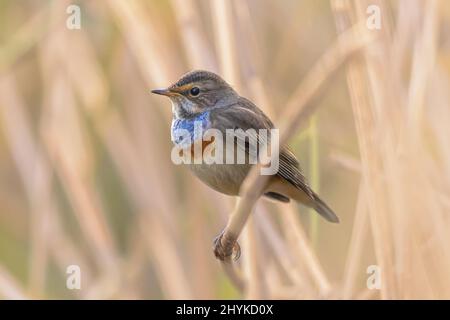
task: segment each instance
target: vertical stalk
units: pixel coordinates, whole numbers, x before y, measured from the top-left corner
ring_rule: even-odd
[[[309,124],[309,173],[311,186],[313,190],[318,194],[320,186],[319,153],[319,146],[317,124],[317,115],[312,115]],[[314,247],[316,247],[318,239],[318,222],[319,216],[313,209],[309,209],[310,213],[310,231],[311,241]]]

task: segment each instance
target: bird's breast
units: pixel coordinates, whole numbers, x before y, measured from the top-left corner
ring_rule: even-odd
[[[204,135],[208,129],[212,129],[209,117],[209,113],[206,112],[192,119],[174,119],[172,123],[172,140],[178,150],[176,154],[180,156],[183,160],[182,162],[187,165],[195,175],[212,188],[219,192],[231,195],[237,195],[241,184],[248,172],[251,166],[248,164],[229,164],[225,163],[226,154],[232,151],[227,149],[232,148],[234,153],[236,148],[234,142],[230,147],[222,140],[222,143],[218,143],[216,139],[223,139],[222,135],[216,136],[213,135],[208,137]]]
[[[210,128],[211,124],[210,119],[210,115],[209,110],[205,112],[201,113],[195,117],[189,118],[174,118],[172,122],[171,131],[171,139],[174,144],[178,146],[183,148],[187,148],[196,141],[203,139],[203,134],[206,130]]]

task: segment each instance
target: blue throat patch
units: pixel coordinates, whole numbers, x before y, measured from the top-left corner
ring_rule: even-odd
[[[209,119],[210,111],[206,111],[199,114],[195,117],[187,119],[173,119],[172,123],[171,132],[171,138],[172,142],[178,146],[184,147],[188,147],[195,141],[202,138],[204,131],[210,128],[210,117]]]

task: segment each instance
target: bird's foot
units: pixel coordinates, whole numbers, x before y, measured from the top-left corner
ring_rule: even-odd
[[[241,250],[240,246],[236,240],[234,236],[227,235],[224,239],[225,231],[224,229],[214,240],[214,246],[213,246],[215,257],[220,260],[224,261],[230,257],[232,257],[234,261],[238,260],[241,254]]]

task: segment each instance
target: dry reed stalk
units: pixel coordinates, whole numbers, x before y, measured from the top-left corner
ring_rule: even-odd
[[[416,42],[414,50],[411,74],[411,81],[409,85],[408,100],[409,117],[413,126],[418,126],[423,118],[427,86],[427,82],[429,79],[434,68],[436,56],[437,38],[438,33],[437,29],[438,25],[438,0],[430,0],[425,6],[423,29]],[[418,132],[416,128],[413,132]]]
[[[49,45],[55,58],[54,61],[61,62],[61,73],[66,76],[63,82],[72,86],[74,91],[80,98],[82,102],[82,106],[86,108],[87,113],[100,122],[102,114],[105,112],[107,92],[105,81],[91,48],[86,39],[83,31],[73,33],[66,33],[64,43],[58,41],[53,34],[49,34]],[[120,278],[117,274],[116,264],[112,264],[110,270],[115,270],[112,272],[106,272],[106,276],[102,278],[98,281],[91,278],[89,270],[86,266],[84,260],[77,251],[66,239],[62,239],[58,247],[65,249],[59,251],[57,258],[61,266],[65,265],[64,268],[71,264],[76,264],[80,266],[83,273],[83,281],[85,290],[81,293],[83,298],[105,298],[113,296],[118,283],[115,279]],[[99,221],[94,217],[88,217],[84,215],[80,215],[75,212],[82,225],[85,232],[91,232],[92,237],[103,234],[96,231],[97,228],[102,229],[105,222],[101,222],[95,226]],[[80,206],[86,199],[85,190],[89,194],[95,194],[95,186],[90,185],[91,181],[83,181],[84,186],[73,180],[69,185],[68,190],[76,185],[80,193],[72,193],[78,196],[78,201]],[[90,207],[89,202],[95,202],[94,206],[101,208],[102,204],[96,196],[84,204]],[[102,260],[102,256],[94,252],[94,256]],[[64,232],[57,232],[61,238],[65,237]],[[112,285],[105,286],[102,282],[108,282],[110,281]],[[100,266],[104,263],[101,260],[97,262]],[[66,177],[71,175],[67,172],[63,173]],[[72,52],[68,58],[66,52]],[[51,218],[58,221],[58,216]],[[85,128],[80,128],[81,131],[85,132]],[[89,227],[92,223],[93,229]],[[67,255],[66,250],[71,253]],[[49,62],[44,62],[45,66]],[[104,219],[99,216],[99,220]],[[95,240],[101,242],[104,240]],[[108,247],[113,244],[107,244]],[[115,249],[106,249],[110,251]],[[64,50],[60,49],[64,46]],[[44,68],[52,68],[48,66]]]
[[[152,23],[143,7],[141,2],[134,0],[126,1],[114,0],[108,2],[109,8],[117,21],[119,26],[124,34],[138,62],[144,77],[148,83],[159,84],[166,84],[171,82],[178,72],[173,72],[180,69],[179,64],[179,59],[176,59],[167,47],[167,40],[157,34],[158,32]]]
[[[0,72],[3,72],[15,64],[18,59],[28,52],[45,37],[48,31],[54,29],[57,25],[56,23],[52,25],[51,24],[47,30],[45,21],[49,12],[48,8],[44,8],[37,12],[12,35],[8,39],[7,43],[0,48]]]
[[[417,124],[426,120],[424,113],[428,79],[435,68],[438,1],[432,1],[425,4],[426,13],[422,22],[418,20],[417,25],[423,24],[423,28],[413,31],[410,20],[398,19],[397,30],[408,30],[404,41],[392,44],[392,31],[389,19],[383,19],[383,27],[377,40],[367,48],[360,60],[354,60],[348,69],[348,81],[361,153],[363,178],[368,187],[367,194],[377,262],[383,271],[381,298],[442,297],[447,295],[448,291],[441,281],[446,278],[443,270],[448,269],[449,261],[448,254],[441,244],[446,242],[448,238],[445,231],[446,224],[440,214],[442,210],[435,200],[434,188],[430,178],[433,166],[425,159],[428,155],[422,128]],[[353,6],[349,1],[333,1],[338,30],[342,31],[354,23],[366,19],[365,10],[369,2],[356,1]],[[407,58],[406,49],[410,40],[415,46],[409,85],[400,77]],[[411,6],[419,7],[419,2],[402,2],[398,10],[407,12]],[[376,1],[384,13],[389,12],[384,1]]]
[[[0,71],[6,73],[2,80],[2,86],[9,87],[3,96],[10,99],[6,106],[7,109],[10,102],[19,109],[11,113],[21,125],[17,127],[5,125],[9,129],[9,136],[11,145],[20,174],[27,193],[31,209],[31,253],[29,273],[30,291],[33,296],[41,296],[45,286],[48,255],[48,242],[49,214],[54,211],[54,203],[49,202],[50,192],[50,172],[44,162],[40,152],[34,144],[29,127],[29,122],[25,115],[23,104],[18,95],[8,70],[21,56],[33,48],[45,36],[46,26],[44,22],[49,11],[46,7],[38,12],[24,24],[8,39],[8,43],[0,49]],[[26,163],[30,159],[37,159],[34,167]],[[11,119],[8,112],[4,119]],[[52,29],[56,24],[48,26]]]
[[[220,67],[225,80],[230,83],[240,92],[242,88],[240,77],[238,58],[238,53],[236,45],[236,37],[234,29],[234,22],[232,12],[233,10],[232,3],[225,0],[219,0],[212,3],[211,8],[214,18],[214,29],[216,36],[216,44],[218,48]],[[245,292],[248,297],[262,297],[266,296],[264,281],[264,275],[257,269],[259,264],[257,251],[259,250],[255,232],[256,228],[252,220],[247,229],[245,236],[249,258],[243,260],[244,266],[244,278],[247,279],[247,285],[243,287],[243,281],[238,280],[240,276],[236,273],[231,265],[226,262],[222,263],[224,270],[235,283],[236,286]]]
[[[40,296],[44,288],[48,251],[48,213],[52,209],[49,205],[48,198],[50,194],[49,174],[48,169],[43,163],[42,155],[34,143],[30,127],[30,122],[26,114],[24,104],[19,95],[15,86],[13,76],[11,75],[3,75],[0,80],[0,89],[2,100],[2,114],[5,120],[5,126],[11,149],[30,203],[31,213],[31,252],[29,272],[30,276],[30,293],[34,296]],[[35,162],[29,162],[33,158]]]
[[[264,68],[257,41],[257,34],[254,30],[251,17],[250,10],[248,3],[243,1],[234,1],[233,3],[236,10],[236,27],[241,31],[236,34],[238,46],[239,60],[239,67],[245,79],[245,82],[242,89],[245,95],[248,95],[255,104],[260,108],[271,118],[273,118],[275,111],[270,101],[269,96],[266,91],[261,75]]]
[[[288,104],[279,122],[282,130],[280,141],[281,145],[285,144],[295,131],[300,122],[311,113],[315,104],[310,101],[317,96],[317,95],[324,85],[346,60],[349,56],[367,44],[369,38],[355,39],[353,37],[355,30],[351,30],[346,33],[341,35],[335,43],[326,52],[312,68],[296,91]],[[231,253],[233,245],[240,234],[252,210],[255,203],[261,194],[268,176],[263,176],[258,173],[259,167],[258,165],[252,168],[242,185],[240,192],[241,196],[238,200],[235,208],[230,217],[221,239],[221,244],[224,248],[224,252]],[[231,263],[229,255],[225,263]]]
[[[205,299],[214,295],[214,287],[213,285],[217,268],[217,264],[208,253],[210,252],[212,235],[205,231],[205,223],[209,217],[204,213],[213,212],[217,209],[203,199],[208,195],[204,193],[193,192],[186,200],[185,210],[190,213],[189,221],[186,233],[190,235],[191,242],[187,243],[187,251],[192,259],[189,259],[186,264],[188,270],[196,270],[190,274],[192,286],[194,298]],[[195,190],[201,190],[201,186],[199,182],[198,185],[194,186]]]
[[[71,265],[78,265],[82,271],[82,279],[84,284],[90,284],[93,279],[94,279],[90,265],[87,260],[86,254],[77,246],[78,244],[68,236],[68,232],[62,227],[62,223],[59,216],[61,212],[50,210],[49,214],[50,226],[50,231],[48,235],[48,239],[54,239],[50,242],[50,246],[52,257],[59,268],[61,273],[67,276],[67,267]],[[83,293],[78,292],[74,292],[75,297],[83,297]]]
[[[205,237],[205,233],[201,231],[207,217],[204,213],[208,207],[215,211],[217,207],[225,209],[227,206],[223,198],[215,202],[212,202],[214,192],[199,183],[190,176],[189,177],[190,188],[197,190],[194,194],[190,194],[186,199],[186,207],[182,209],[182,203],[173,205],[166,210],[164,216],[171,215],[176,222],[183,221],[185,212],[191,213],[189,220],[189,224],[199,231],[191,230],[190,233],[195,234],[188,243],[194,246],[187,245],[183,247],[183,251],[191,249],[196,250],[192,252],[188,251],[185,254],[190,256],[191,260],[181,262],[186,270],[185,275],[191,270],[195,270],[194,274],[187,279],[189,283],[192,294],[191,296],[197,298],[205,297],[206,293],[211,291],[207,275],[212,273],[214,269],[213,261],[208,256],[204,254],[210,247],[210,239]],[[186,173],[182,168],[173,170],[170,163],[167,160],[168,149],[156,154],[151,150],[161,150],[158,139],[148,137],[156,137],[158,133],[149,131],[142,135],[142,139],[132,139],[143,142],[138,150],[150,150],[149,155],[143,157],[148,167],[155,171],[154,176],[151,181],[159,182],[153,187],[148,187],[146,191],[150,197],[154,192],[150,190],[155,188],[162,189],[161,195],[155,197],[161,200],[164,196],[164,202],[168,204],[175,204],[178,200],[174,195],[175,185],[169,185],[165,188],[160,184],[174,180],[169,178],[174,172],[178,171]],[[132,128],[151,128],[157,124],[158,119],[153,119],[151,115],[151,110],[146,106],[148,97],[137,92],[133,95],[143,101],[131,99],[130,104],[142,107],[129,109],[140,113],[144,110],[150,110],[150,117],[146,117],[139,115],[132,118],[137,121]],[[180,242],[183,231],[189,232],[189,230],[183,230],[179,223],[175,224],[176,229],[171,231],[171,236],[175,238],[175,242]],[[167,178],[163,181],[159,181],[158,176],[163,176]],[[129,92],[133,92],[131,87]],[[198,220],[198,224],[194,223]]]
[[[309,139],[309,157],[310,183],[311,187],[316,193],[320,194],[320,182],[319,145],[318,120],[316,115],[312,115],[309,121],[308,133]],[[319,234],[319,216],[314,209],[310,208],[309,210],[310,216],[310,227],[309,225],[311,241],[314,247],[317,247],[318,240]]]
[[[158,160],[160,154],[156,154],[151,150],[157,150],[161,148],[155,140],[147,137],[152,137],[152,133],[148,131],[149,123],[144,123],[145,117],[140,108],[127,108],[133,122],[131,126],[137,135],[131,140],[129,138],[123,139],[120,135],[125,133],[123,128],[112,136],[110,132],[116,130],[109,125],[114,122],[107,121],[97,128],[115,161],[124,180],[129,181],[128,188],[133,194],[133,199],[139,211],[146,216],[151,213],[149,217],[138,220],[145,221],[145,225],[152,225],[158,232],[141,232],[144,234],[153,259],[156,257],[157,265],[157,270],[160,274],[161,284],[170,298],[187,298],[192,297],[189,287],[192,287],[181,268],[184,264],[180,259],[175,243],[180,232],[176,230],[175,217],[176,208],[171,205],[175,202],[171,191],[176,187],[167,183],[170,179],[159,180],[157,176],[162,175],[169,177],[171,173],[168,167],[161,170],[161,165],[166,161],[165,157]],[[129,156],[134,158],[131,163],[138,161],[138,165],[133,165],[135,174],[130,174],[130,162],[119,154],[124,150],[125,144],[129,144],[133,140],[137,146],[126,146],[127,150],[131,147],[135,150]],[[143,105],[142,101],[135,100],[135,96],[142,97],[141,93],[137,91],[128,102],[132,105]],[[124,141],[124,147],[114,146],[116,134],[119,135],[118,141]],[[147,75],[147,79],[158,79],[157,75],[151,73]],[[154,236],[159,234],[159,230],[165,230],[163,235],[159,238]],[[161,247],[161,238],[165,240],[166,248]],[[116,118],[115,114],[111,114],[107,117]],[[124,82],[123,86],[127,87],[129,83]],[[150,67],[148,72],[155,72]],[[147,185],[153,181],[155,185]],[[124,75],[128,76],[126,68]],[[112,149],[118,147],[119,151]],[[146,175],[149,178],[143,179]],[[167,238],[172,236],[174,239]],[[146,165],[141,162],[145,161]]]
[[[67,59],[66,50],[66,40],[63,30],[50,36],[48,44],[44,47],[42,64],[44,72],[44,80],[48,85],[44,100],[47,107],[44,114],[42,128],[45,143],[49,151],[50,158],[66,190],[71,203],[82,230],[90,241],[93,255],[101,268],[112,272],[116,255],[112,236],[107,223],[96,191],[90,180],[93,160],[88,157],[91,153],[89,144],[84,134],[85,130],[81,125],[79,111],[75,107],[74,97],[65,73],[59,68],[59,64]],[[57,10],[54,15],[58,15]]]
[[[218,48],[219,61],[221,70],[225,80],[229,82],[233,86],[239,90],[241,87],[240,76],[238,68],[239,65],[238,60],[232,12],[231,2],[223,0],[212,1],[211,6],[212,14],[214,18],[213,21],[215,34],[216,44]]]
[[[250,22],[251,18],[248,5],[241,1],[236,1],[235,4],[239,23],[238,27],[243,31],[239,34],[245,39],[250,39],[250,41],[241,41],[239,46],[242,52],[241,56],[249,56],[240,66],[247,72],[246,83],[249,88],[250,95],[267,114],[275,114],[268,100],[268,95],[258,74],[262,64],[259,62],[257,46],[254,32]],[[302,250],[294,250],[291,254],[298,257],[298,265],[304,264],[307,273],[311,275],[313,279],[318,285],[323,296],[329,291],[330,287],[321,267],[311,248],[299,223],[287,224],[284,225],[290,229],[288,233],[293,234],[291,244],[296,248],[299,240],[302,246]],[[302,277],[299,268],[291,268],[290,277],[294,279],[294,284],[299,285],[299,281]],[[288,209],[291,219],[296,219],[297,213],[293,207],[289,205]],[[286,221],[287,216],[283,214],[281,204],[279,208],[281,219]],[[275,241],[270,236],[268,242]]]
[[[218,67],[211,49],[206,40],[206,36],[204,32],[204,27],[201,22],[201,18],[198,12],[198,3],[191,0],[171,0],[173,11],[177,20],[180,37],[185,49],[186,54],[188,58],[190,68],[197,69],[203,69],[218,72]]]
[[[374,199],[375,195],[382,195],[380,181],[379,183],[380,175],[377,169],[374,143],[371,138],[374,134],[372,114],[365,107],[370,103],[366,94],[367,90],[367,85],[364,79],[364,70],[360,61],[352,61],[347,70],[347,75],[350,88],[350,95],[354,109],[356,127],[359,140],[359,145],[362,161],[364,176],[365,181],[371,181],[371,185],[367,193],[369,197],[368,201],[371,213],[371,217],[372,221],[371,225],[375,240],[375,251],[377,255],[377,259],[382,270],[388,270],[393,265],[390,261],[390,254],[386,254],[382,249],[385,245],[389,249],[388,245],[384,240],[383,228],[380,228],[382,221],[378,215],[386,211],[386,205],[382,206],[385,200],[379,199]],[[351,5],[349,1],[340,1],[332,1],[333,8],[336,18],[336,22],[339,32],[344,32],[353,24],[351,16]],[[382,297],[387,297],[390,291],[387,287],[387,283],[391,283],[383,276]],[[387,225],[384,221],[383,226]]]
[[[384,62],[389,55],[391,48],[390,43],[385,44],[390,38],[390,33],[384,32],[386,41],[378,42],[385,54],[375,54],[367,52],[366,57],[371,88],[378,99],[374,99],[374,106],[382,121],[389,125],[386,133],[379,145],[382,162],[385,171],[385,175],[388,179],[387,184],[387,200],[392,213],[386,216],[393,220],[391,224],[396,231],[390,231],[394,240],[394,258],[397,274],[394,273],[397,296],[406,298],[414,291],[411,280],[411,274],[416,274],[416,283],[422,282],[423,293],[427,296],[433,296],[430,280],[425,268],[419,269],[421,264],[413,261],[419,258],[417,248],[413,243],[421,231],[410,232],[416,228],[412,223],[415,209],[411,207],[408,194],[411,194],[408,186],[403,184],[405,180],[413,176],[412,173],[417,170],[412,168],[420,162],[416,161],[409,162],[407,166],[397,166],[401,158],[393,156],[400,145],[405,152],[403,156],[413,159],[420,159],[408,153],[409,145],[408,140],[416,134],[416,130],[408,130],[405,121],[404,113],[394,112],[399,109],[394,107],[402,104],[403,100],[398,99],[398,85],[393,81],[385,81],[397,66],[393,65],[388,67]],[[396,129],[403,128],[409,131],[408,135],[403,134]],[[404,222],[405,214],[411,216],[410,221]],[[413,207],[417,208],[423,201],[418,201]],[[419,213],[421,220],[424,215]],[[426,225],[420,222],[421,227]],[[362,8],[357,8],[359,13]],[[426,288],[430,288],[426,294]],[[415,178],[414,183],[419,181]]]
[[[281,218],[282,226],[282,232],[287,238],[285,242],[273,228],[274,221],[269,221],[268,216],[265,210],[261,211],[258,216],[258,223],[264,232],[263,236],[265,240],[272,249],[274,257],[276,262],[284,273],[286,278],[296,287],[311,292],[315,291],[315,287],[317,286],[322,297],[328,294],[330,287],[328,281],[299,222],[298,221],[298,213],[292,205],[277,205],[276,216]],[[272,287],[277,285],[271,279],[270,284]]]
[[[75,263],[81,266],[83,274],[82,298],[125,298],[154,297],[185,298],[210,297],[219,289],[222,294],[230,288],[215,287],[213,282],[217,273],[213,259],[205,253],[211,236],[201,228],[212,221],[209,212],[218,212],[224,219],[229,206],[228,199],[193,181],[191,177],[166,163],[169,146],[156,138],[168,133],[160,118],[169,117],[171,109],[161,103],[163,110],[152,113],[156,104],[147,108],[148,99],[140,88],[167,84],[187,68],[218,69],[207,37],[209,22],[215,31],[219,56],[228,76],[245,79],[236,88],[270,115],[275,115],[260,75],[265,73],[275,79],[292,66],[289,54],[302,46],[299,40],[294,47],[291,42],[303,34],[297,30],[304,22],[288,23],[292,17],[285,5],[280,7],[274,2],[253,14],[249,3],[237,1],[208,4],[172,0],[172,12],[161,12],[169,7],[132,1],[111,2],[107,11],[94,3],[82,6],[82,29],[63,35],[67,39],[55,45],[56,26],[64,25],[66,0],[52,7],[57,11],[46,25],[47,7],[26,23],[0,49],[0,70],[18,71],[17,80],[35,66],[32,49],[39,43],[50,58],[41,63],[44,81],[21,83],[8,79],[9,85],[1,85],[0,106],[5,137],[30,204],[30,250],[29,292],[3,268],[0,272],[0,294],[10,298],[46,297],[44,289],[54,278],[48,271],[48,260],[53,258],[63,276],[67,265]],[[364,271],[361,261],[368,222],[372,231],[377,264],[382,266],[382,298],[445,298],[450,296],[449,281],[450,256],[445,245],[449,242],[450,166],[448,74],[444,67],[438,31],[442,29],[442,1],[401,0],[393,5],[398,15],[393,25],[387,1],[333,1],[337,22],[343,31],[368,17],[365,11],[367,4],[378,4],[382,10],[383,29],[376,41],[350,63],[348,70],[349,88],[361,157],[361,162],[339,151],[332,157],[343,168],[362,176],[355,217],[342,280],[339,286],[331,284],[305,234],[294,206],[261,205],[245,229],[243,265],[244,277],[234,279],[246,283],[246,297],[293,298],[322,298],[327,297],[369,299],[379,297],[376,290],[358,291],[357,275]],[[79,244],[101,236],[102,231],[96,229],[74,236],[68,234],[62,219],[64,212],[52,187],[54,171],[62,179],[62,196],[70,199],[77,219],[81,222],[85,208],[106,214],[107,200],[94,195],[102,191],[91,176],[102,159],[90,143],[91,138],[106,148],[123,183],[124,196],[137,214],[131,219],[133,228],[126,237],[126,249],[111,263],[117,272],[113,274],[90,269],[91,258],[100,249]],[[120,37],[112,36],[113,47],[97,52],[99,38],[108,28],[92,30],[84,15],[89,9],[89,20],[118,24]],[[33,90],[44,92],[44,113],[38,112],[38,137],[33,136],[35,118],[29,117],[25,103]],[[280,29],[280,48],[260,51],[256,39],[268,39]],[[213,14],[224,8],[226,13],[217,20],[202,17],[201,13],[213,6]],[[233,278],[240,270],[228,261],[223,264]],[[68,116],[47,120],[60,109],[69,111]],[[44,132],[44,141],[49,149],[41,148],[39,132]],[[67,126],[55,124],[60,119],[71,118]],[[259,30],[270,32],[253,32],[252,20]],[[73,145],[74,150],[65,149],[62,144]],[[305,98],[292,96],[303,105]],[[362,182],[368,177],[368,181],[365,193]],[[302,82],[296,93],[306,90]],[[187,227],[185,213],[191,213]],[[186,56],[189,66],[181,65]],[[312,112],[304,112],[300,121]],[[124,98],[123,106],[115,101]],[[147,283],[149,277],[158,284]],[[75,201],[91,204],[74,205]],[[49,104],[49,95],[56,99]]]
[[[16,300],[23,300],[31,298],[26,295],[24,289],[20,287],[20,285],[16,282],[14,277],[6,270],[0,265],[0,295],[3,299]]]
[[[298,265],[294,259],[294,255],[298,253],[295,250],[293,253],[289,246],[279,233],[281,232],[274,227],[275,223],[270,217],[266,209],[263,205],[258,216],[258,225],[262,232],[268,248],[272,253],[275,262],[278,266],[279,272],[292,283],[297,286],[304,286],[309,285],[308,279],[306,278],[302,268]],[[273,281],[270,281],[269,285],[273,285]],[[308,289],[313,289],[310,285]],[[268,275],[267,279],[271,279]]]
[[[412,55],[411,77],[409,82],[407,108],[408,112],[406,118],[409,135],[405,142],[407,153],[416,161],[409,163],[407,175],[414,172],[414,184],[409,184],[406,190],[415,197],[420,197],[418,202],[411,208],[412,218],[418,225],[411,223],[414,234],[412,239],[415,258],[422,263],[413,265],[422,266],[423,270],[414,270],[414,274],[422,272],[424,281],[429,281],[430,290],[434,297],[448,297],[450,293],[448,278],[445,271],[450,267],[450,263],[448,249],[441,244],[449,241],[448,232],[448,220],[444,218],[446,210],[436,201],[436,183],[443,180],[439,173],[433,174],[435,167],[431,158],[429,144],[424,127],[429,120],[429,114],[435,112],[435,106],[426,100],[433,87],[431,83],[434,74],[439,71],[436,59],[440,5],[439,1],[430,1],[423,4],[425,13],[422,19],[422,28],[416,37],[414,44],[414,51]],[[439,93],[440,98],[445,102],[445,95]],[[415,296],[420,295],[418,288],[414,292]],[[444,149],[446,145],[441,145],[438,149]],[[421,282],[417,281],[418,287]],[[424,212],[428,213],[425,217]],[[448,97],[446,101],[448,106]]]
[[[354,36],[364,29],[362,25],[356,25],[351,29],[346,32],[341,34],[335,42],[331,45],[314,65],[307,74],[296,89],[286,104],[286,106],[278,121],[280,129],[283,129],[280,139],[280,145],[287,143],[293,132],[302,122],[309,118],[310,114],[315,110],[315,106],[312,102],[318,95],[318,90],[323,88],[330,81],[330,76],[335,74],[338,69],[347,61],[347,59],[357,52],[371,41],[372,37],[364,33],[358,38]]]
[[[409,134],[398,133],[404,154],[404,156],[415,161],[409,161],[407,166],[402,166],[396,170],[403,174],[397,179],[402,182],[410,181],[400,188],[403,195],[403,210],[408,210],[402,214],[403,243],[397,246],[396,254],[400,271],[397,280],[401,297],[410,298],[422,296],[431,297],[443,297],[449,295],[448,288],[444,283],[445,271],[450,267],[448,251],[440,245],[449,240],[440,213],[442,209],[436,204],[433,183],[430,178],[430,172],[434,166],[427,161],[427,142],[424,138],[424,132],[419,124],[427,122],[427,116],[421,111],[431,106],[426,104],[425,96],[429,88],[428,82],[432,74],[436,69],[435,58],[437,42],[437,27],[439,19],[439,7],[437,1],[430,1],[426,3],[420,3],[424,8],[425,13],[421,22],[422,28],[415,34],[414,43],[413,60],[408,91],[408,98],[404,102],[407,106],[408,113],[403,112],[401,119],[403,126]],[[400,10],[406,10],[410,6],[405,4]],[[403,222],[405,215],[408,215],[408,222]],[[406,200],[417,199],[414,204]],[[409,246],[409,251],[404,250],[405,244]],[[424,215],[424,211],[432,214]],[[430,244],[425,247],[422,243]],[[388,171],[387,176],[392,176]],[[406,258],[410,261],[403,262]],[[391,182],[390,185],[397,186]],[[391,169],[392,165],[386,168]],[[400,201],[395,197],[396,202]]]
[[[298,219],[298,213],[292,205],[289,205],[289,207],[286,211],[281,213],[281,217],[284,227],[284,232],[290,236],[290,240],[291,254],[294,258],[297,265],[303,265],[307,273],[311,279],[310,282],[318,288],[319,295],[321,298],[326,297],[331,293],[331,286],[327,277],[317,257],[314,252],[313,248],[304,231]]]
[[[333,150],[330,155],[330,159],[335,162],[341,167],[351,172],[353,172],[359,174],[361,173],[361,164],[359,160],[352,156],[344,153],[337,150]]]
[[[354,288],[357,276],[361,266],[361,258],[369,229],[368,220],[368,215],[366,189],[365,184],[361,181],[358,193],[356,210],[355,211],[355,216],[352,229],[352,234],[350,240],[344,273],[342,288],[342,293],[339,295],[344,299],[350,299],[354,297]]]
[[[146,167],[141,163],[139,157],[133,156],[138,154],[127,136],[126,131],[118,121],[117,117],[110,116],[107,125],[106,122],[103,133],[109,151],[118,168],[122,178],[129,190],[135,191],[130,194],[136,207],[138,214],[138,221],[140,230],[149,248],[155,263],[156,268],[160,278],[160,284],[167,296],[174,299],[187,298],[191,297],[191,290],[184,271],[182,268],[183,264],[176,252],[176,246],[173,240],[170,236],[172,232],[167,232],[167,223],[164,218],[164,215],[170,215],[169,209],[164,202],[164,198],[159,197],[149,198],[146,186],[149,181],[155,180],[147,177],[141,169]]]
[[[239,89],[245,96],[249,96],[267,115],[275,114],[270,105],[262,80],[259,75],[262,67],[257,47],[255,34],[250,22],[251,18],[248,6],[249,5],[241,1],[235,1],[231,3],[236,12],[234,28],[241,31],[234,34],[236,39],[230,39],[229,41],[235,40],[236,42],[234,54],[239,57],[239,62],[238,66],[245,78],[245,83],[241,82],[243,86]],[[263,266],[267,260],[266,256],[268,252],[261,245],[261,235],[257,226],[259,223],[259,213],[258,218],[252,219],[251,216],[244,237],[245,242],[243,248],[247,253],[247,257],[244,257],[244,267],[248,285],[246,288],[246,297],[252,299],[267,299],[270,295],[267,275]],[[263,210],[263,205],[256,208],[259,212]],[[231,24],[231,20],[229,17],[227,23],[229,28]],[[269,238],[268,242],[272,241]]]
[[[50,183],[52,172],[41,148],[32,136],[32,131],[29,117],[26,113],[24,103],[20,98],[11,75],[4,75],[1,80],[0,89],[2,93],[3,116],[13,154],[16,155],[16,162],[29,199],[34,221],[31,234],[32,254],[30,261],[30,290],[33,297],[41,296],[45,282],[47,250],[51,251],[52,255],[60,267],[61,273],[65,274],[67,266],[75,262],[83,268],[83,277],[88,282],[90,278],[90,271],[85,259],[66,236],[63,228],[58,218],[57,205]],[[33,158],[33,162],[28,161]]]
[[[290,58],[293,52],[299,52],[299,55],[294,55],[297,57],[302,57],[301,50],[303,49],[302,42],[303,38],[298,36],[303,34],[298,31],[304,29],[304,19],[298,18],[293,19],[290,17],[290,13],[303,11],[301,7],[303,3],[299,1],[299,2],[292,3],[292,7],[284,6],[276,6],[274,2],[269,2],[266,15],[269,23],[273,23],[278,25],[279,30],[283,30],[279,34],[280,39],[277,51],[271,66],[271,75],[276,79],[281,79],[287,74],[291,73],[292,61]],[[260,24],[260,28],[264,26],[264,24]],[[309,33],[306,39],[310,38]],[[295,79],[299,79],[296,76]]]
[[[245,294],[247,299],[268,299],[269,297],[267,282],[263,269],[265,258],[263,253],[263,249],[261,245],[261,235],[257,226],[257,220],[259,217],[258,212],[260,209],[256,207],[255,212],[256,216],[249,216],[249,223],[245,224],[247,229],[244,235],[243,249],[248,253],[243,259],[247,261],[243,264],[243,268],[247,268],[246,273],[246,280],[249,285],[246,288]]]
[[[146,246],[143,242],[140,236],[139,228],[134,224],[131,229],[133,231],[130,236],[130,240],[128,245],[129,251],[127,261],[124,261],[123,271],[124,275],[123,286],[128,295],[133,295],[132,299],[140,299],[141,297],[145,297],[144,292],[144,286],[142,286],[142,280],[147,274],[147,257]]]
[[[403,190],[401,185],[404,173],[395,156],[397,139],[395,128],[401,127],[400,116],[395,107],[401,104],[398,93],[400,89],[395,81],[386,81],[396,66],[391,66],[385,61],[391,57],[390,46],[392,35],[392,24],[386,15],[379,37],[372,47],[365,51],[364,55],[366,63],[368,87],[372,98],[372,112],[374,116],[373,127],[375,131],[383,130],[385,134],[379,137],[375,143],[379,149],[374,149],[378,164],[379,175],[387,177],[386,187],[383,187],[384,182],[379,178],[378,190],[374,189],[377,193],[374,198],[384,198],[384,211],[375,213],[381,224],[375,228],[382,229],[382,237],[384,257],[387,262],[383,269],[386,280],[386,289],[391,297],[397,296],[402,290],[400,281],[396,281],[396,271],[409,266],[411,262],[406,261],[409,255],[398,255],[398,253],[413,249],[406,249],[408,244],[403,228],[398,228],[394,231],[395,226],[402,224],[402,212],[405,212],[406,206]],[[358,20],[363,20],[362,10],[365,8],[363,3],[359,4],[355,3],[355,14]],[[377,4],[385,13],[389,12],[385,2],[380,0]],[[394,248],[386,246],[394,242]],[[384,127],[379,124],[384,123]]]

